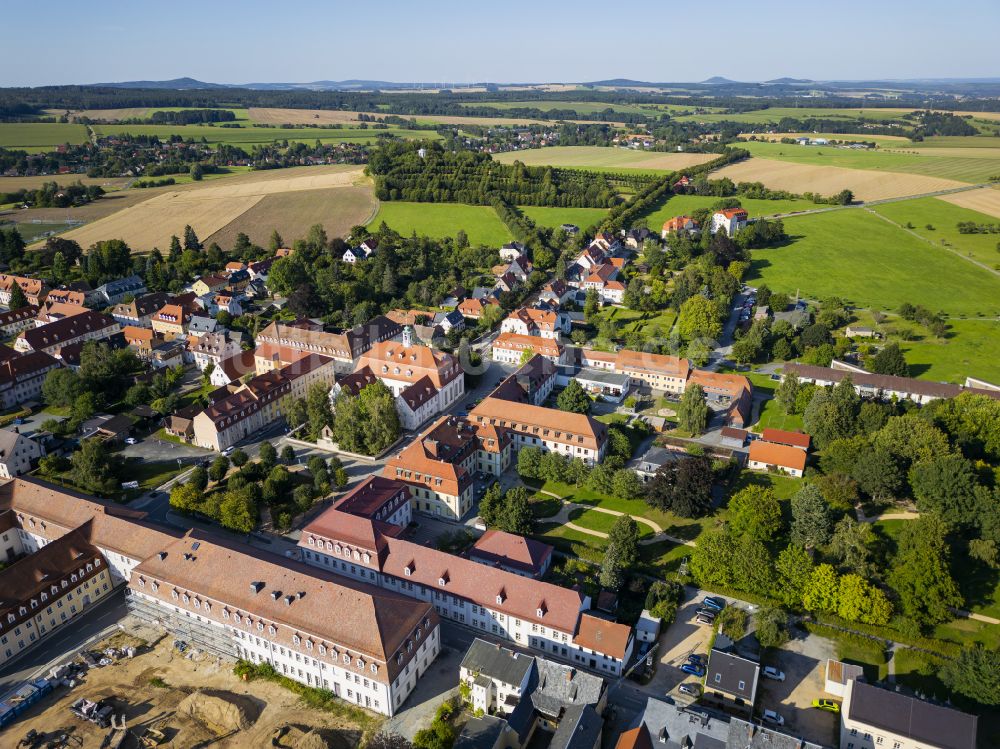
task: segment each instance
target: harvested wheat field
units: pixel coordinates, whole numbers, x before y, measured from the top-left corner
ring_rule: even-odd
[[[713,178],[727,177],[736,182],[760,182],[768,187],[798,193],[813,192],[825,195],[832,195],[846,189],[851,189],[857,199],[866,201],[926,194],[966,186],[964,182],[914,174],[801,164],[768,159],[751,158],[712,173]]]
[[[988,187],[941,196],[940,199],[961,207],[1000,218],[1000,188],[992,188]]]
[[[270,195],[342,187],[347,189],[363,178],[359,167],[343,168],[306,167],[302,169],[247,173],[222,181],[195,184],[171,189],[66,234],[66,238],[75,240],[85,247],[97,241],[108,239],[122,239],[136,252],[149,252],[155,247],[166,249],[172,235],[182,235],[185,225],[191,225],[199,237],[205,238],[221,230]]]
[[[381,719],[346,706],[342,715],[307,707],[294,693],[277,684],[259,680],[243,682],[233,674],[233,662],[186,650],[184,656],[173,648],[170,636],[148,647],[140,639],[121,633],[93,647],[97,651],[109,646],[137,645],[137,654],[133,659],[122,658],[110,665],[85,671],[75,688],[60,687],[3,731],[0,746],[11,747],[32,728],[49,740],[64,732],[76,737],[69,746],[97,749],[109,731],[72,716],[68,706],[82,697],[93,701],[107,700],[135,738],[126,739],[125,746],[137,746],[137,737],[152,729],[162,732],[166,741],[162,746],[178,749],[211,746],[226,749],[272,746],[271,737],[281,736],[280,746],[292,749],[351,749],[359,745],[364,729],[374,730]]]
[[[322,224],[330,237],[347,235],[353,226],[364,224],[374,213],[376,205],[371,187],[349,186],[269,195],[212,235],[202,238],[204,242],[215,242],[225,249],[234,245],[237,233],[244,233],[255,243],[265,246],[273,230],[277,230],[287,244],[303,236],[313,224]]]
[[[79,182],[85,185],[96,185],[101,187],[106,191],[120,189],[133,179],[126,177],[88,177],[83,174],[59,174],[55,175],[12,177],[0,177],[0,193],[17,191],[23,189],[31,190],[41,188],[45,183],[56,182],[62,186],[73,184]]]

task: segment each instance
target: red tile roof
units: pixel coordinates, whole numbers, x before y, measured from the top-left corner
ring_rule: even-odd
[[[808,449],[810,445],[810,436],[801,432],[778,430],[780,429],[767,428],[763,430],[763,438],[765,441],[787,445],[804,449]]]
[[[801,471],[805,469],[807,452],[799,448],[755,439],[750,445],[749,454],[749,461]]]
[[[610,622],[583,612],[580,618],[579,628],[573,641],[578,645],[620,659],[625,657],[628,644],[632,636],[632,629],[628,625]]]
[[[538,575],[553,552],[552,546],[521,536],[493,529],[489,529],[475,543],[469,552],[470,559],[484,563],[518,569],[530,574]]]

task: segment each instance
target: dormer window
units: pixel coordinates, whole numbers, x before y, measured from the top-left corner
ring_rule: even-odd
[[[350,664],[351,659],[349,653],[344,653],[342,657],[342,660],[344,664]]]
[[[293,638],[293,643],[296,645],[300,645],[301,641],[301,639],[298,634],[294,634],[292,640]]]

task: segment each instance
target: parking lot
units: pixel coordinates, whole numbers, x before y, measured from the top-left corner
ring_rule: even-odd
[[[784,731],[827,746],[837,745],[839,720],[837,715],[812,707],[813,699],[830,699],[831,695],[824,692],[826,660],[836,657],[835,645],[830,641],[812,634],[794,639],[779,649],[767,651],[762,661],[762,666],[773,666],[784,672],[786,679],[782,682],[761,678],[757,699],[758,713],[768,708],[777,712],[785,719]]]
[[[685,602],[678,611],[676,621],[659,637],[658,662],[657,669],[651,681],[643,687],[643,691],[658,697],[669,695],[679,704],[690,704],[695,698],[680,692],[678,688],[683,684],[699,685],[701,680],[693,675],[684,673],[681,669],[691,655],[698,654],[707,656],[709,643],[712,636],[712,627],[696,622],[696,611],[703,603],[700,595]]]

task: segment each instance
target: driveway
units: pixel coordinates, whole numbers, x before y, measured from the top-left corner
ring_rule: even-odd
[[[698,624],[695,620],[695,612],[701,606],[702,595],[687,599],[678,611],[676,621],[662,632],[659,639],[658,660],[657,670],[649,683],[638,688],[652,696],[659,697],[669,694],[679,704],[688,704],[692,702],[692,698],[677,691],[678,686],[687,681],[697,684],[700,680],[681,671],[680,667],[687,661],[688,656],[696,653],[707,655],[709,642],[712,634],[712,627]]]
[[[791,641],[780,649],[766,651],[762,660],[762,665],[772,665],[785,673],[785,681],[781,682],[761,677],[756,710],[773,709],[785,718],[785,731],[805,738],[825,746],[836,746],[838,741],[839,719],[837,715],[811,707],[813,699],[829,699],[833,696],[824,692],[826,660],[830,658],[837,658],[833,641],[812,635],[805,635]]]

